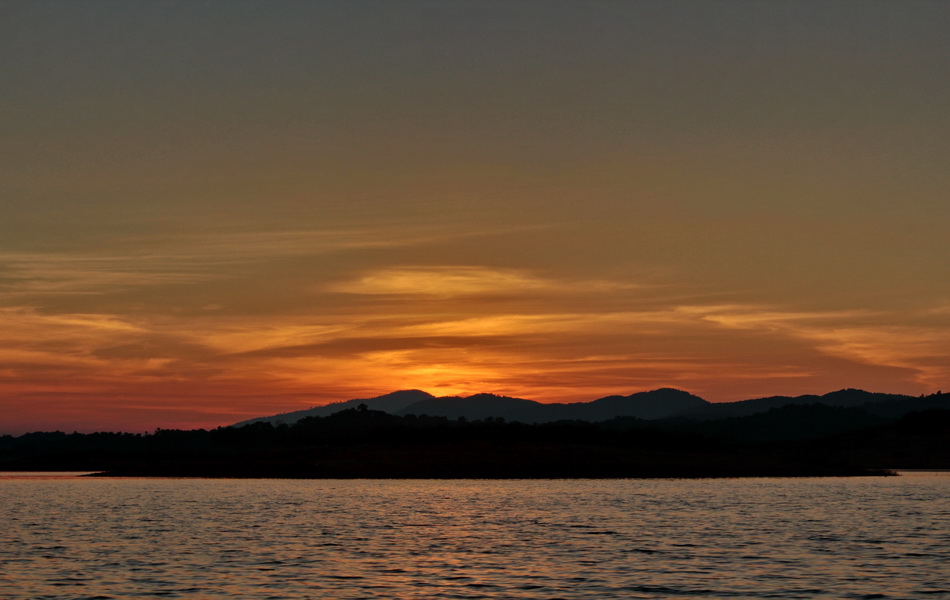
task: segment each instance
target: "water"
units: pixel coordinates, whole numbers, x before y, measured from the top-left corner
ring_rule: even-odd
[[[245,599],[386,599],[775,598],[950,598],[950,474],[917,474],[887,478],[679,480],[345,480],[107,479],[0,475],[0,599],[240,598]]]

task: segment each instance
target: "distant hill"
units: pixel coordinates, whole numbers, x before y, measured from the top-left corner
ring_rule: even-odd
[[[711,403],[683,412],[678,416],[691,419],[722,419],[749,416],[792,405],[820,405],[843,408],[862,408],[874,415],[890,417],[899,417],[909,412],[931,408],[950,408],[950,395],[937,394],[920,398],[906,395],[877,393],[856,389],[844,389],[821,395],[805,395],[794,397],[776,396],[725,403]]]
[[[852,431],[887,425],[891,420],[871,413],[864,408],[836,406],[818,403],[808,404],[797,404],[793,403],[752,414],[718,419],[694,420],[677,420],[676,424],[667,424],[671,429],[700,434],[719,440],[750,442],[775,442],[789,440],[803,440],[826,437]]]
[[[491,418],[501,418],[511,421],[517,421],[529,423],[536,422],[543,415],[545,405],[534,401],[483,393],[465,397],[431,397],[409,405],[396,412],[400,415],[422,415],[446,417],[456,419],[462,417],[472,420]]]
[[[405,407],[397,413],[402,415],[415,414],[453,418],[482,419],[491,417],[527,423],[544,423],[565,420],[597,422],[617,417],[634,417],[642,419],[660,419],[674,416],[686,410],[697,408],[708,404],[705,400],[683,391],[671,389],[661,389],[653,391],[636,393],[628,396],[610,396],[587,402],[560,404],[546,404],[530,400],[485,394],[479,394],[467,397],[430,398]]]
[[[823,395],[777,396],[724,403],[712,403],[682,390],[663,388],[651,391],[635,393],[627,396],[613,395],[586,402],[547,404],[531,400],[484,393],[465,397],[436,397],[421,390],[403,390],[373,398],[351,400],[308,409],[252,419],[235,424],[239,426],[254,423],[293,424],[306,417],[323,417],[364,404],[367,408],[395,415],[423,415],[455,419],[482,420],[490,418],[533,424],[567,421],[601,422],[619,418],[632,418],[654,421],[674,420],[697,421],[713,421],[753,416],[790,406],[818,406],[847,409],[860,409],[870,418],[896,419],[911,412],[932,409],[950,409],[950,394],[939,393],[923,397],[877,393],[854,389],[843,389]],[[854,412],[855,422],[867,425],[876,419],[857,418]],[[836,419],[845,413],[835,413]],[[800,414],[789,411],[786,415]]]
[[[708,405],[707,401],[683,391],[665,388],[652,391],[635,393],[628,396],[610,396],[587,402],[560,404],[547,404],[529,400],[484,393],[465,397],[436,397],[421,390],[403,390],[373,398],[351,400],[308,409],[246,420],[233,425],[238,427],[252,423],[293,424],[304,418],[326,416],[364,404],[370,409],[398,415],[422,415],[475,420],[494,418],[527,423],[544,423],[565,420],[597,422],[617,417],[634,417],[642,419],[658,419],[667,418]]]
[[[706,400],[684,391],[670,388],[663,388],[652,391],[636,393],[628,396],[615,395],[602,398],[586,404],[565,405],[580,408],[578,420],[601,421],[616,417],[632,417],[651,420],[670,418],[691,410],[697,410],[712,405]]]
[[[354,399],[306,409],[251,419],[234,424],[235,428],[254,423],[286,424],[290,425],[308,417],[323,417],[364,404],[370,409],[394,414],[409,405],[435,397],[421,390],[401,390],[373,398],[363,399]]]

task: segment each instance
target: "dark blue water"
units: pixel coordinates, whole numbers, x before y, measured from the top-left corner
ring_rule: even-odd
[[[816,598],[950,598],[950,475],[915,474],[888,478],[679,480],[379,481],[124,479],[0,476],[0,599],[234,598],[256,599],[459,598],[537,599]]]

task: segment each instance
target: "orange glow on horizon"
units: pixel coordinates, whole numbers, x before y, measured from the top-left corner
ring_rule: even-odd
[[[757,306],[696,304],[620,312],[548,313],[534,307],[531,313],[491,314],[493,304],[448,303],[449,312],[440,315],[441,297],[425,316],[406,309],[419,306],[420,297],[399,293],[378,308],[349,315],[240,319],[213,311],[204,314],[127,320],[117,315],[48,315],[28,308],[15,309],[16,325],[1,332],[4,381],[0,382],[0,394],[30,421],[35,398],[43,398],[45,412],[58,415],[67,429],[97,422],[122,429],[189,424],[205,427],[223,425],[243,419],[404,389],[423,389],[436,396],[464,396],[486,392],[547,402],[574,402],[665,387],[681,388],[715,402],[779,394],[820,393],[858,385],[881,392],[920,393],[936,390],[949,373],[947,365],[931,358],[949,353],[947,338],[928,328],[877,325],[880,315],[859,311],[792,312]],[[564,296],[564,284],[551,294]]]

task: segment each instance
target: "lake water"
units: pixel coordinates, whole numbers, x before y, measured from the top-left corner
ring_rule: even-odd
[[[833,598],[837,599],[950,598],[950,474],[917,473],[885,478],[669,480],[283,480],[119,479],[0,474],[0,598],[16,600],[161,598],[322,599],[523,599]]]

